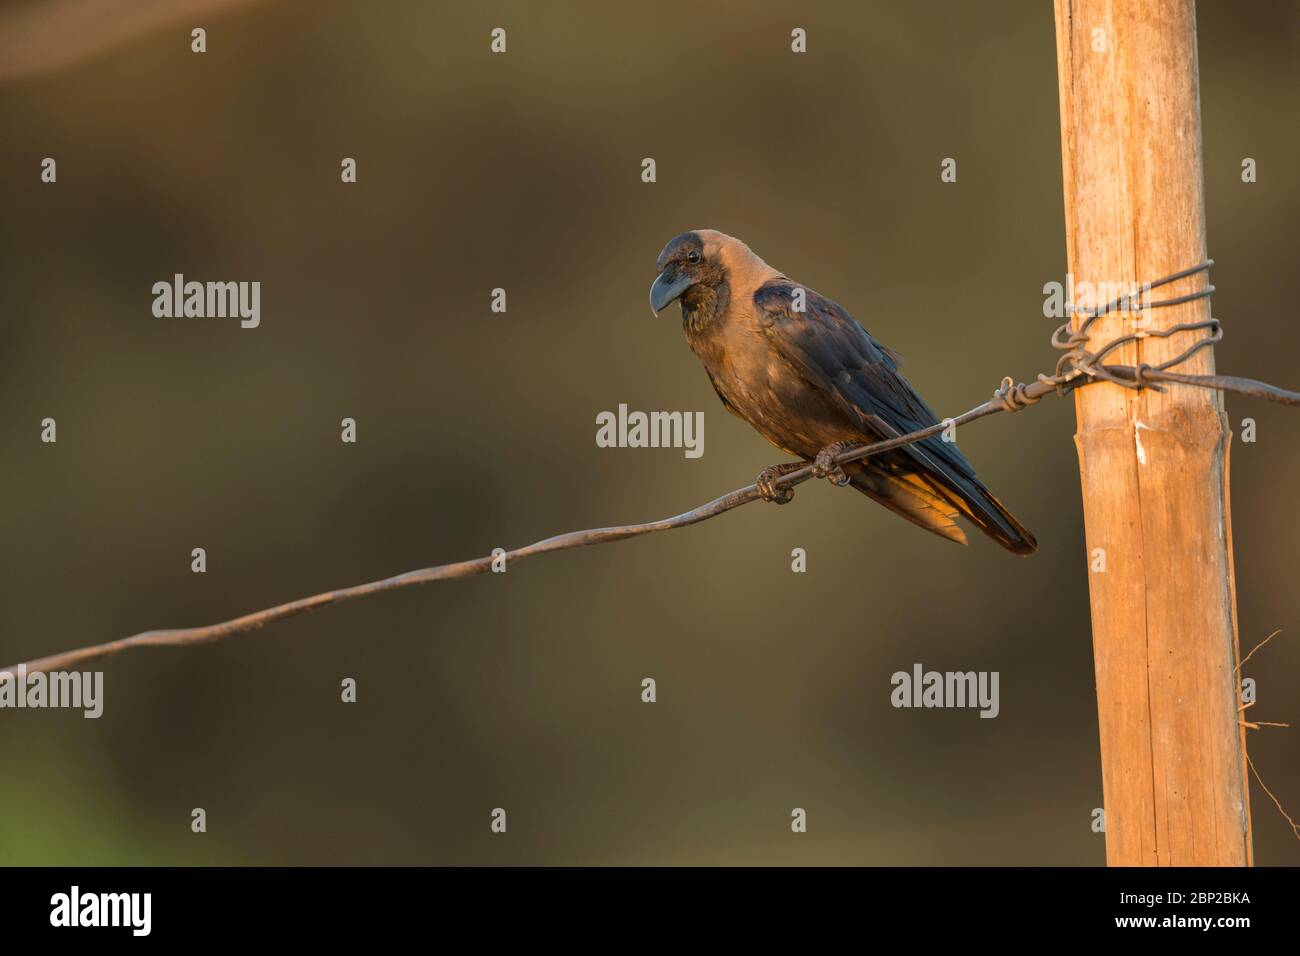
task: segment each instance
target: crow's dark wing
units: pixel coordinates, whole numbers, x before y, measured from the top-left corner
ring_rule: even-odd
[[[841,306],[811,290],[805,289],[805,312],[795,312],[791,303],[796,285],[786,280],[773,280],[759,289],[754,297],[759,320],[771,343],[814,385],[826,392],[861,431],[887,438],[935,425],[939,418],[899,372],[896,355],[880,345]],[[936,467],[940,461],[955,470],[973,476],[973,468],[954,444],[936,436],[906,447],[920,464]]]
[[[936,424],[940,420],[898,370],[897,356],[880,345],[840,305],[804,287],[804,311],[794,310],[796,285],[783,277],[769,282],[755,292],[754,303],[758,320],[773,347],[796,367],[807,381],[830,396],[848,419],[867,435],[890,438]],[[979,482],[969,462],[953,443],[934,436],[900,448],[904,461],[910,456],[917,472],[928,477],[938,490],[947,489],[963,513],[1010,550],[1025,553],[1034,549],[1033,538]]]

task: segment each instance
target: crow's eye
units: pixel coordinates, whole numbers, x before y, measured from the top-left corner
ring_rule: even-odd
[[[694,264],[700,262],[701,257],[699,251],[691,251],[687,257],[687,262]]]

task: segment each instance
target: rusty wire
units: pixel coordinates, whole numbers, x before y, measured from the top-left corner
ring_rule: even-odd
[[[1117,338],[1090,352],[1088,331],[1099,318],[1113,311],[1135,311],[1132,296],[1123,296],[1097,309],[1076,311],[1085,316],[1075,329],[1069,319],[1052,334],[1052,346],[1063,352],[1052,375],[1041,374],[1029,385],[1005,377],[991,399],[959,415],[925,428],[838,453],[832,461],[837,465],[855,461],[940,434],[945,429],[999,413],[1020,411],[1051,393],[1062,395],[1101,380],[1132,389],[1162,389],[1158,383],[1174,383],[1233,392],[1290,405],[1300,405],[1300,394],[1251,379],[1175,372],[1172,368],[1223,338],[1218,319],[1178,324],[1167,329],[1143,329]],[[149,631],[0,668],[0,672],[45,672],[75,666],[132,648],[194,645],[254,631],[268,624],[327,605],[435,581],[475,576],[492,570],[495,557],[489,556],[411,571],[384,579],[312,595],[211,625]],[[569,532],[497,555],[509,564],[535,555],[606,543],[695,524],[762,498],[756,483],[732,491],[694,509],[660,521]],[[1103,363],[1103,359],[1121,346],[1151,336],[1161,337],[1207,328],[1210,332],[1176,357],[1156,365],[1123,366]],[[1143,292],[1209,270],[1212,259],[1144,285]],[[773,480],[774,486],[793,487],[816,476],[813,462]],[[1207,283],[1205,289],[1141,306],[1145,308],[1168,307],[1211,296],[1215,288]]]

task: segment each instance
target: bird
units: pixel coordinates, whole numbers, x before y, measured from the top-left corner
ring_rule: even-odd
[[[850,486],[909,521],[948,540],[968,543],[957,517],[965,519],[1013,554],[1028,555],[1037,549],[1035,538],[984,485],[955,443],[938,435],[860,460],[837,465],[834,459],[843,452],[938,424],[940,420],[901,373],[902,356],[878,342],[841,305],[792,280],[769,265],[740,240],[713,229],[695,229],[673,237],[659,255],[649,298],[654,315],[678,301],[687,343],[702,363],[723,405],[781,451],[799,460],[765,468],[755,481],[762,499],[782,505],[792,499],[793,490],[776,483],[781,476],[812,464],[814,475],[840,486]]]

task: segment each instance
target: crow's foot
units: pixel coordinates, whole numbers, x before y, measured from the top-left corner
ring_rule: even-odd
[[[819,478],[826,478],[837,486],[843,486],[849,483],[849,477],[842,466],[835,463],[835,457],[847,451],[864,446],[865,442],[855,441],[842,441],[830,444],[819,451],[813,463],[813,474]]]
[[[793,488],[785,487],[776,484],[776,480],[781,477],[805,466],[806,462],[791,462],[767,467],[758,475],[756,482],[760,495],[764,501],[779,504],[785,504],[792,500],[794,493]]]

